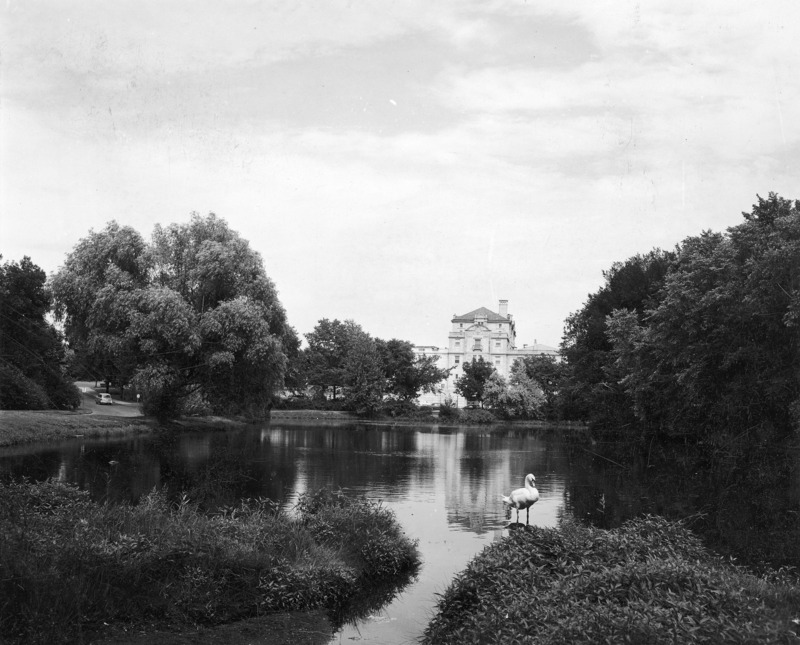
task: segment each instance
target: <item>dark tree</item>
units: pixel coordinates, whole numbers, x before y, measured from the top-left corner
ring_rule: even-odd
[[[582,309],[568,317],[560,352],[566,364],[566,373],[561,386],[559,397],[564,416],[568,418],[586,420],[596,424],[617,426],[632,421],[630,402],[614,371],[614,357],[611,353],[612,345],[608,337],[607,317],[619,308],[635,312],[637,318],[643,317],[645,310],[657,304],[667,272],[676,254],[655,249],[646,255],[637,255],[624,262],[615,263],[608,272],[604,272],[605,284],[597,293],[591,294]]]
[[[527,356],[517,361],[526,374],[540,390],[545,400],[543,411],[544,416],[549,419],[555,419],[561,417],[561,409],[559,397],[566,375],[566,366],[554,357],[547,355],[541,354],[534,356]]]
[[[788,437],[800,427],[800,204],[772,195],[767,199],[760,199],[742,223],[723,234],[707,232],[685,240],[679,249],[677,261],[666,278],[661,299],[641,318],[620,309],[609,320],[610,339],[613,343],[619,381],[632,401],[637,420],[652,433],[690,436],[724,442],[729,450],[731,438],[749,442]]]
[[[455,382],[455,390],[468,401],[472,403],[481,402],[483,398],[485,386],[490,376],[495,372],[495,368],[490,362],[485,360],[481,356],[470,361],[463,363],[463,370],[464,374],[458,377]]]
[[[449,370],[436,368],[437,356],[423,356],[417,357],[410,342],[394,339],[387,341],[375,339],[382,359],[387,386],[387,394],[403,401],[412,401],[418,397],[421,392],[431,392],[448,376]]]
[[[353,321],[342,322],[337,319],[331,320],[323,318],[318,323],[312,332],[305,335],[308,346],[304,353],[304,364],[305,380],[320,392],[326,392],[329,388],[335,401],[345,382],[345,361],[349,347],[350,337],[356,327],[360,329]]]
[[[66,376],[64,368],[65,352],[60,334],[45,318],[50,308],[51,298],[46,288],[46,275],[28,256],[20,262],[8,262],[0,266],[0,408],[9,409],[74,408],[80,405],[80,394]]]

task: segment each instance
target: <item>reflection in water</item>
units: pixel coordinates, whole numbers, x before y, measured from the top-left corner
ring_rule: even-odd
[[[355,637],[367,642],[396,643],[413,641],[425,628],[436,597],[477,552],[509,530],[501,495],[521,486],[526,473],[534,473],[541,498],[531,511],[531,524],[553,527],[565,513],[608,528],[644,511],[675,517],[695,516],[695,527],[734,553],[771,558],[778,562],[799,564],[800,483],[796,451],[754,451],[719,464],[699,463],[697,455],[685,449],[645,457],[628,447],[594,446],[592,451],[570,445],[556,437],[514,427],[495,429],[379,426],[363,424],[304,424],[280,421],[263,427],[223,432],[166,433],[123,440],[72,440],[64,443],[0,450],[0,475],[75,482],[99,500],[134,501],[156,487],[166,487],[176,497],[183,492],[206,509],[235,505],[242,497],[269,497],[289,513],[301,493],[329,487],[378,499],[393,510],[407,534],[418,540],[423,561],[419,577],[384,609],[376,610],[357,626],[346,627],[335,639],[341,643]]]

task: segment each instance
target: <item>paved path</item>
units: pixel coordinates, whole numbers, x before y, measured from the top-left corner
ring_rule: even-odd
[[[95,401],[95,394],[105,391],[103,388],[94,388],[94,382],[74,382],[82,394],[82,398],[81,409],[85,410],[97,415],[120,417],[135,417],[142,416],[140,406],[136,403],[118,400],[112,393],[113,405],[98,405]]]

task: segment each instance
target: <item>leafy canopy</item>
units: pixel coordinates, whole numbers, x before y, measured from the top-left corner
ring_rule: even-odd
[[[60,333],[45,319],[51,307],[51,297],[46,287],[46,274],[27,255],[19,262],[6,262],[0,266],[0,409],[33,409],[56,408],[72,409],[80,405],[80,394],[65,375],[66,356]]]
[[[193,215],[188,223],[156,227],[149,244],[134,230],[111,221],[103,231],[91,233],[77,244],[52,282],[57,314],[64,322],[68,340],[95,375],[123,384],[131,380],[144,394],[145,411],[164,416],[179,414],[190,403],[222,412],[265,413],[274,390],[282,384],[286,363],[285,347],[297,347],[296,333],[288,324],[273,283],[266,275],[260,255],[219,217]]]

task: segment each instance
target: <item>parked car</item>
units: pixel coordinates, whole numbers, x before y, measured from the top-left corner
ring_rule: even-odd
[[[110,394],[106,393],[100,393],[96,395],[95,400],[96,404],[101,405],[113,405],[113,400]]]

